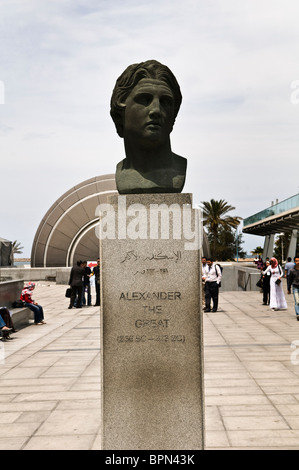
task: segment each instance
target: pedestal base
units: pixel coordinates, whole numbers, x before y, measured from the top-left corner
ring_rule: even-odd
[[[196,220],[197,211],[191,208],[191,194],[154,194],[147,195],[114,196],[110,197],[111,211],[108,220],[114,220],[118,230],[115,239],[102,239],[100,245],[101,271],[101,334],[102,368],[102,449],[139,450],[204,449],[203,350],[201,303],[201,255],[199,247],[191,244],[189,236]],[[152,212],[157,206],[161,209],[158,221]],[[168,239],[166,217],[167,210],[170,219]],[[147,231],[147,239],[131,238],[137,235],[145,237]],[[190,215],[192,224],[187,228],[187,219]],[[181,227],[181,238],[177,237]]]

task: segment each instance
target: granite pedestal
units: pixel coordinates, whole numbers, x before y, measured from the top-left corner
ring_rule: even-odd
[[[203,347],[201,303],[201,254],[198,236],[198,211],[191,208],[191,194],[157,194],[139,195],[113,196],[108,200],[111,206],[105,206],[100,212],[101,238],[100,247],[101,269],[101,335],[102,364],[102,449],[134,450],[200,449],[204,447]]]

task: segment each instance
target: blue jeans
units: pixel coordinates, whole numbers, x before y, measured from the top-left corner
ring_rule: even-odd
[[[35,304],[25,302],[25,306],[32,310],[34,314],[34,322],[36,323],[40,323],[44,318],[43,310],[42,306],[38,305],[33,305]]]
[[[3,319],[1,315],[0,316],[0,329],[4,327],[5,325],[6,327],[6,324]]]
[[[299,315],[299,288],[293,286],[293,292],[295,304],[295,309],[296,315]]]

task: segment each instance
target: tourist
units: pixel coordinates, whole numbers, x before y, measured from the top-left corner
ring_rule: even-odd
[[[32,299],[33,292],[35,288],[35,283],[33,282],[28,282],[23,289],[20,298],[20,300],[24,301],[24,305],[34,312],[34,324],[37,325],[41,325],[45,324],[44,317],[43,309],[42,306]]]
[[[72,267],[70,275],[69,284],[72,290],[70,301],[70,304],[68,308],[71,309],[75,304],[75,300],[76,302],[76,308],[81,308],[82,306],[82,296],[83,282],[83,278],[85,271],[83,267],[82,261],[78,261],[76,266]]]
[[[266,270],[268,271],[264,274],[262,274],[262,280],[263,300],[263,305],[269,305],[270,303],[270,286],[271,272],[270,270]],[[265,264],[265,266],[264,270],[265,270],[270,266],[270,262],[268,259]]]
[[[87,261],[83,261],[82,266],[84,270],[83,283],[82,297],[82,301],[83,305],[86,305],[86,299],[85,295],[87,292],[87,305],[91,307],[91,296],[90,277],[92,272],[89,266],[87,266]]]
[[[202,304],[205,308],[205,283],[206,271],[208,270],[207,259],[204,255],[202,258]]]
[[[292,261],[291,257],[288,257],[287,262],[285,265],[284,270],[285,268],[285,274],[284,276],[287,280],[287,293],[290,294],[291,294],[291,286],[290,282],[289,275],[290,270],[294,268],[295,267],[295,263],[293,262]]]
[[[12,332],[16,332],[12,319],[10,312],[7,307],[3,306],[4,307],[0,307],[0,314],[6,325]]]
[[[97,261],[97,267],[96,265],[93,269],[93,273],[95,276],[95,280],[96,298],[96,302],[94,306],[100,306],[100,258],[98,258]]]
[[[10,333],[12,332],[12,328],[7,327],[7,326],[4,320],[0,314],[0,327],[2,339],[2,341],[11,340]]]
[[[0,329],[3,331],[8,333],[12,331],[12,329],[8,327],[7,326],[4,320],[1,315],[0,313]]]
[[[270,283],[270,306],[271,310],[287,309],[287,305],[284,294],[282,286],[282,282],[281,278],[283,277],[283,271],[276,258],[272,257],[270,261],[270,266],[263,271],[263,275],[267,275],[269,271],[271,272]]]
[[[264,265],[263,261],[260,255],[256,263],[256,265],[257,269],[262,270]]]
[[[222,275],[220,267],[215,264],[211,258],[207,258],[207,266],[208,266],[205,270],[205,274],[203,277],[203,281],[205,281],[205,307],[204,312],[211,312],[211,300],[213,300],[213,307],[212,312],[216,312],[218,307],[219,291],[219,283],[220,285]]]
[[[297,320],[299,321],[299,256],[298,256],[294,258],[295,264],[294,268],[292,268],[289,272],[290,282],[290,286],[292,286],[293,293],[294,297],[295,307],[295,311]]]

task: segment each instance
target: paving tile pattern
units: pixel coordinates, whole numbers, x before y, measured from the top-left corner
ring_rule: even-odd
[[[297,351],[299,344],[293,343],[299,340],[299,324],[295,316],[293,295],[286,295],[289,309],[282,311],[271,311],[268,306],[262,305],[262,295],[258,292],[225,292],[221,294],[220,311],[216,313],[207,313],[204,319],[205,369],[206,440],[206,449],[299,449],[299,353],[297,359]]]

